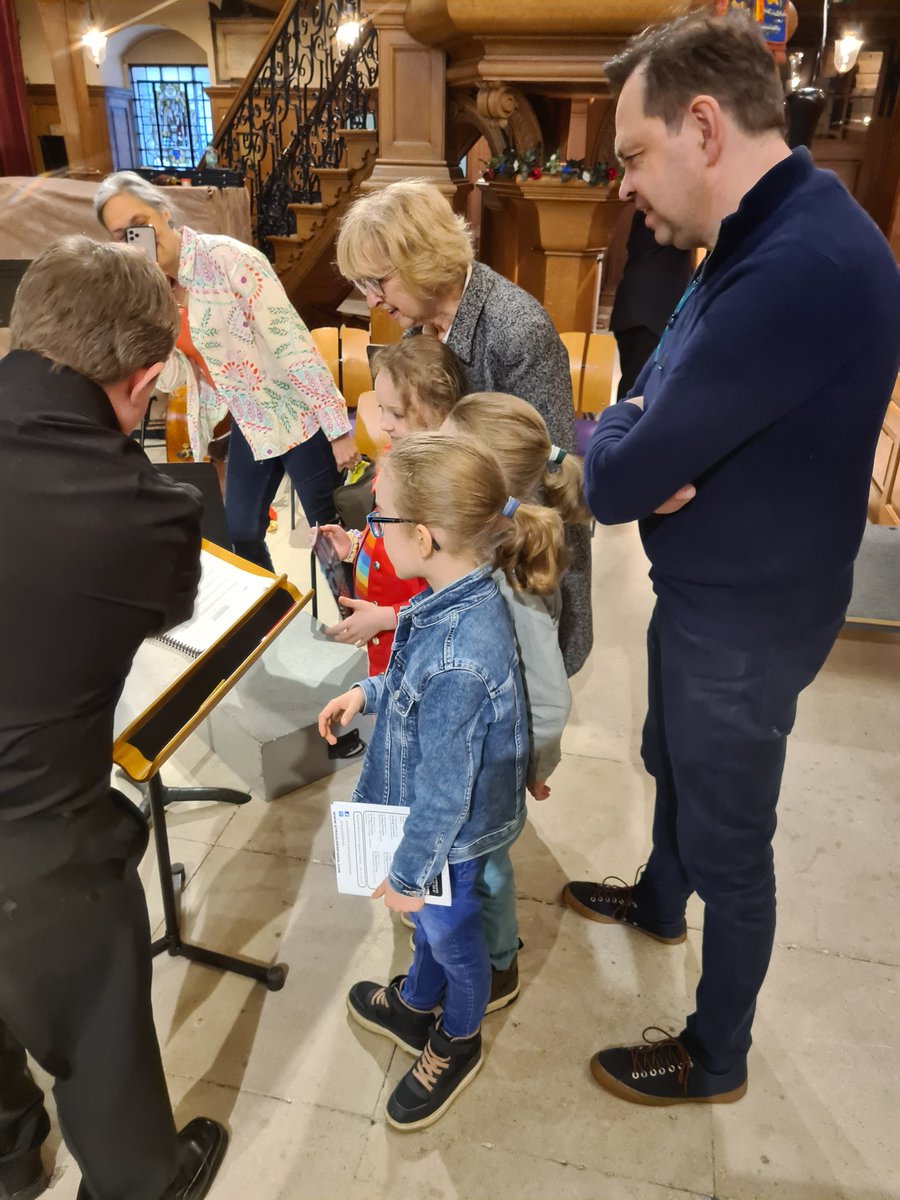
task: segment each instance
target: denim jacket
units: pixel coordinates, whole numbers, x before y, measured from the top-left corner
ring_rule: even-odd
[[[436,593],[428,589],[414,597],[399,614],[390,661],[385,674],[362,681],[366,712],[377,712],[376,724],[353,799],[360,802],[409,806],[410,812],[387,878],[394,891],[419,897],[447,862],[465,862],[513,842],[525,821],[525,776],[529,752],[527,712],[509,613],[487,566],[477,569]]]

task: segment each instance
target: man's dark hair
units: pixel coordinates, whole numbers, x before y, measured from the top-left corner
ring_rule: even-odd
[[[613,91],[617,96],[630,76],[640,68],[644,73],[644,114],[662,119],[670,130],[678,130],[688,104],[698,95],[712,95],[745,133],[760,134],[770,131],[785,132],[783,92],[775,63],[757,24],[741,12],[732,12],[720,18],[694,12],[666,24],[652,27],[633,38],[622,52],[604,64]]]
[[[157,265],[133,248],[113,243],[100,243],[80,234],[56,239],[30,264],[17,291],[10,319],[10,348],[34,351],[59,366],[68,367],[101,385],[119,382],[137,371],[169,358],[179,330],[179,312],[167,280]]]

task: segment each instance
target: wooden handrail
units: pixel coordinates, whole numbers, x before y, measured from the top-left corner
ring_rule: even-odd
[[[217,147],[220,143],[223,133],[228,127],[253,86],[262,67],[296,8],[303,3],[303,0],[286,0],[274,22],[270,32],[230,106],[215,132],[212,146]]]
[[[274,185],[274,181],[293,159],[305,133],[318,124],[329,101],[345,81],[354,63],[354,57],[348,53],[338,66],[328,87],[319,91],[312,109],[303,125],[298,126],[289,144],[285,147],[260,191],[261,196],[267,194]],[[361,51],[375,35],[374,23],[368,18],[362,22],[357,44]]]

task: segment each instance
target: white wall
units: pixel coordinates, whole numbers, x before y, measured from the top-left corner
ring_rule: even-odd
[[[111,35],[105,63],[98,69],[85,51],[86,75],[88,85],[127,86],[127,79],[123,69],[122,56],[135,42],[148,35],[173,32],[191,40],[196,48],[190,61],[209,65],[212,82],[216,83],[212,33],[207,0],[177,0],[172,5],[152,15],[153,25],[128,26],[118,34]],[[27,81],[31,83],[53,83],[52,66],[39,15],[32,0],[15,0],[24,70]],[[102,0],[102,4],[95,5],[95,11],[103,28],[110,28],[137,17],[154,5],[152,0]],[[159,58],[159,62],[183,60]],[[198,49],[202,57],[196,57]]]

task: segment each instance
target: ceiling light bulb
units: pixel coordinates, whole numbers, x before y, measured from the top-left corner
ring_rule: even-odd
[[[108,39],[106,34],[96,28],[92,28],[85,33],[82,40],[82,45],[89,50],[92,60],[98,67],[105,60]]]
[[[335,39],[341,44],[349,47],[358,39],[360,31],[360,24],[359,20],[353,19],[345,19],[339,24],[335,33]]]
[[[851,70],[856,64],[859,52],[863,44],[862,39],[854,33],[847,33],[835,41],[834,48],[834,63],[836,71],[840,74],[844,74]]]

